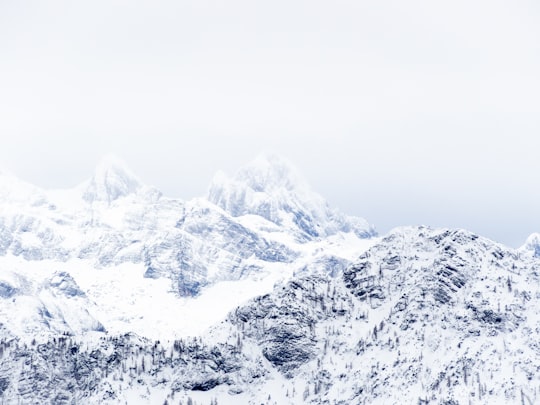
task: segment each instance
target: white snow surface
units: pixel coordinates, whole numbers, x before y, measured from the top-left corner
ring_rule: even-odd
[[[10,403],[47,403],[160,404],[167,403],[224,404],[446,404],[530,404],[540,402],[540,348],[536,336],[540,328],[540,285],[539,234],[532,235],[521,249],[514,250],[466,231],[415,227],[396,228],[384,237],[374,237],[372,228],[363,219],[350,218],[328,207],[321,197],[312,192],[290,165],[277,157],[262,156],[231,178],[217,174],[206,197],[185,201],[165,198],[155,189],[144,185],[115,158],[104,159],[90,180],[71,190],[42,190],[5,173],[0,177],[0,398]]]
[[[520,251],[528,255],[531,255],[536,257],[540,257],[540,233],[532,233],[527,239],[524,245],[520,247]]]
[[[7,173],[0,173],[0,283],[1,323],[13,334],[27,339],[59,333],[79,334],[95,330],[105,330],[112,335],[133,332],[154,339],[174,339],[181,336],[198,335],[223,318],[231,309],[252,297],[270,292],[275,283],[286,281],[318,259],[322,261],[332,255],[347,264],[372,245],[376,239],[358,237],[373,235],[373,228],[360,218],[348,221],[336,211],[327,211],[349,226],[337,230],[334,217],[325,216],[327,206],[322,198],[311,191],[292,167],[276,157],[261,157],[240,171],[237,177],[238,184],[227,187],[231,194],[237,185],[242,192],[245,183],[258,190],[252,197],[280,201],[272,209],[272,213],[285,220],[274,222],[247,209],[240,215],[233,215],[207,199],[195,199],[186,202],[163,197],[159,191],[143,184],[118,158],[107,156],[98,165],[91,179],[72,189],[62,190],[44,190],[26,183]],[[307,234],[289,219],[292,212],[282,212],[283,203],[289,199],[295,202],[295,212],[314,213],[318,228],[332,231],[314,235]],[[69,276],[81,294],[67,295],[50,284],[60,272]],[[326,271],[321,264],[316,271]]]
[[[433,229],[422,227],[396,228],[383,238],[379,238],[347,268],[334,277],[328,272],[315,272],[297,269],[289,281],[279,281],[265,294],[266,285],[257,291],[244,292],[260,286],[255,278],[217,283],[204,290],[190,309],[214,304],[212,310],[222,311],[215,306],[216,299],[230,299],[229,288],[239,295],[257,295],[222,317],[219,313],[209,323],[221,319],[208,329],[200,323],[201,336],[194,339],[149,341],[140,336],[104,337],[103,333],[90,332],[61,341],[33,344],[34,349],[2,343],[3,357],[11,360],[0,365],[0,382],[8,400],[55,398],[58,389],[64,399],[86,403],[161,404],[165,403],[228,404],[410,404],[476,404],[537,403],[540,399],[538,368],[540,357],[536,331],[540,329],[540,260],[463,230]],[[75,304],[89,284],[101,282],[98,277],[81,278],[73,272],[81,291],[63,271],[43,272],[41,286],[52,286],[46,293],[76,297]],[[334,240],[311,250],[311,257],[301,256],[307,266],[329,253],[325,250],[345,245],[344,240]],[[34,286],[17,277],[26,275],[25,271],[9,272],[4,281],[15,288],[31,290]],[[21,314],[27,318],[35,312],[29,297],[12,295],[23,303]],[[119,299],[129,302],[129,290],[137,290],[139,284],[135,277],[124,290],[128,295]],[[150,281],[157,290],[169,287],[157,279]],[[134,268],[127,264],[117,269],[131,274]],[[51,368],[48,361],[55,352],[56,367]],[[11,257],[12,268],[17,270],[17,258]],[[46,302],[47,294],[40,294],[40,299]],[[79,271],[86,276],[88,272],[81,266]],[[114,283],[109,289],[124,288]],[[0,293],[6,296],[10,292],[4,288]],[[95,308],[88,307],[91,317]],[[273,275],[279,272],[267,269]]]

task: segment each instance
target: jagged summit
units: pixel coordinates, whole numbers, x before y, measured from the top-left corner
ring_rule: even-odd
[[[297,197],[299,193],[308,194],[313,198],[313,193],[309,193],[309,187],[296,168],[284,158],[274,154],[261,154],[255,159],[239,169],[235,176],[229,176],[222,171],[218,171],[215,175],[210,186],[208,194],[208,200],[219,206],[234,216],[253,214],[261,215],[258,210],[266,211],[265,217],[273,222],[267,210],[278,209],[277,205],[283,204],[279,200],[286,200],[293,196]],[[320,195],[315,197],[320,200]]]
[[[540,233],[532,233],[527,239],[525,243],[520,249],[520,251],[532,254],[535,257],[540,257]]]
[[[309,191],[309,187],[300,177],[297,170],[283,158],[276,155],[265,154],[260,156],[241,168],[234,176],[230,177],[220,171],[215,176],[208,191],[208,200],[222,208],[234,216],[250,214],[260,215],[273,222],[280,224],[280,219],[276,217],[283,206],[291,202],[301,200],[302,203],[315,199],[317,204],[324,203],[321,197]]]
[[[143,185],[140,181],[131,171],[122,160],[112,155],[106,155],[101,159],[96,168],[93,176],[90,180],[83,194],[83,199],[89,202],[95,202],[97,201],[109,203],[119,198],[135,192]]]
[[[273,154],[263,154],[240,169],[235,176],[229,177],[222,172],[218,172],[212,182],[208,192],[208,200],[217,205],[235,217],[246,215],[258,215],[273,223],[290,230],[296,233],[299,239],[309,239],[331,235],[340,231],[353,232],[362,237],[368,237],[374,235],[374,231],[365,220],[356,218],[349,218],[337,211],[330,208],[325,200],[318,194],[313,192],[294,166],[285,159]]]
[[[240,169],[236,175],[234,180],[246,183],[251,189],[257,192],[272,192],[281,189],[290,191],[309,188],[306,182],[301,176],[296,168],[286,159],[276,154],[262,154]]]

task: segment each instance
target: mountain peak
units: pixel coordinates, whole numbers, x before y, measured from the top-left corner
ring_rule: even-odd
[[[261,154],[252,161],[240,169],[236,175],[234,180],[247,184],[254,192],[260,192],[271,191],[277,189],[292,190],[302,188],[308,188],[306,183],[295,167],[287,159],[275,154]]]
[[[527,239],[525,243],[520,249],[522,251],[531,253],[532,255],[536,257],[540,257],[540,233],[532,233]]]
[[[332,210],[321,196],[311,190],[307,183],[292,164],[282,157],[272,154],[263,154],[241,168],[232,178],[219,171],[214,178],[208,192],[208,200],[217,205],[235,217],[246,215],[258,215],[277,225],[290,230],[297,236],[299,240],[304,240],[331,235],[339,231],[348,232],[354,232],[362,237],[368,237],[374,234],[373,230],[365,220],[346,217],[336,210]]]
[[[99,162],[95,169],[93,177],[91,178],[82,198],[89,202],[100,201],[110,203],[118,198],[128,195],[137,191],[142,185],[138,178],[132,173],[123,160],[113,155],[105,155]]]
[[[275,212],[288,201],[296,200],[299,194],[309,193],[309,188],[294,166],[285,159],[275,154],[262,154],[239,169],[234,176],[229,176],[221,171],[217,172],[212,181],[208,194],[208,200],[224,209],[234,216],[238,216],[246,214],[253,214],[260,215],[273,222],[278,222],[274,216]]]

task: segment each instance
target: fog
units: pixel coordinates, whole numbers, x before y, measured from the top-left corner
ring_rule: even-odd
[[[281,154],[294,163],[318,193],[347,213],[366,217],[382,234],[395,226],[420,224],[465,228],[513,246],[519,246],[531,231],[540,231],[540,190],[536,179],[540,169],[537,149],[540,124],[540,4],[532,1],[375,1],[169,1],[22,2],[7,0],[0,2],[0,166],[41,187],[70,187],[89,177],[99,157],[110,152],[123,158],[140,178],[171,196],[189,198],[204,194],[214,172],[221,169],[231,173],[263,151]]]

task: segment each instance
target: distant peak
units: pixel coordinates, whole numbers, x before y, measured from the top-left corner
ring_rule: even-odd
[[[211,190],[218,191],[224,188],[229,189],[233,188],[237,191],[243,190],[258,193],[276,194],[276,192],[280,195],[294,191],[304,191],[309,189],[308,184],[300,174],[293,164],[281,156],[267,153],[259,155],[255,159],[241,167],[234,176],[230,176],[221,170],[215,173],[210,188]]]
[[[220,171],[214,176],[208,194],[208,200],[235,216],[253,213],[260,215],[274,222],[279,222],[275,217],[275,212],[282,206],[297,200],[299,194],[308,194],[312,201],[309,188],[292,164],[284,158],[275,154],[261,154],[253,160],[239,169],[237,173],[231,177]]]
[[[94,170],[94,174],[87,187],[83,195],[84,199],[89,202],[100,201],[109,203],[119,198],[135,192],[142,186],[141,182],[131,171],[127,166],[123,160],[113,155],[108,154],[102,157]]]
[[[257,215],[279,226],[290,229],[297,235],[299,240],[305,240],[339,232],[353,232],[360,237],[369,237],[375,234],[374,230],[364,219],[345,216],[336,210],[332,210],[321,196],[312,191],[308,184],[289,161],[279,155],[271,154],[262,154],[239,170],[235,176],[229,177],[222,172],[216,174],[208,191],[207,199],[235,217],[246,215]]]
[[[240,169],[236,175],[234,180],[245,183],[256,192],[269,191],[276,189],[282,189],[291,190],[301,188],[308,188],[306,183],[293,164],[281,156],[274,154],[261,154],[252,161]]]
[[[526,243],[539,244],[540,244],[540,233],[531,233],[533,234],[529,235],[526,241]]]
[[[97,165],[95,171],[95,173],[110,171],[115,171],[126,172],[134,176],[131,172],[124,160],[116,156],[111,154],[106,155],[102,156]]]
[[[532,233],[527,239],[525,243],[519,250],[531,252],[535,257],[540,257],[540,233]]]

